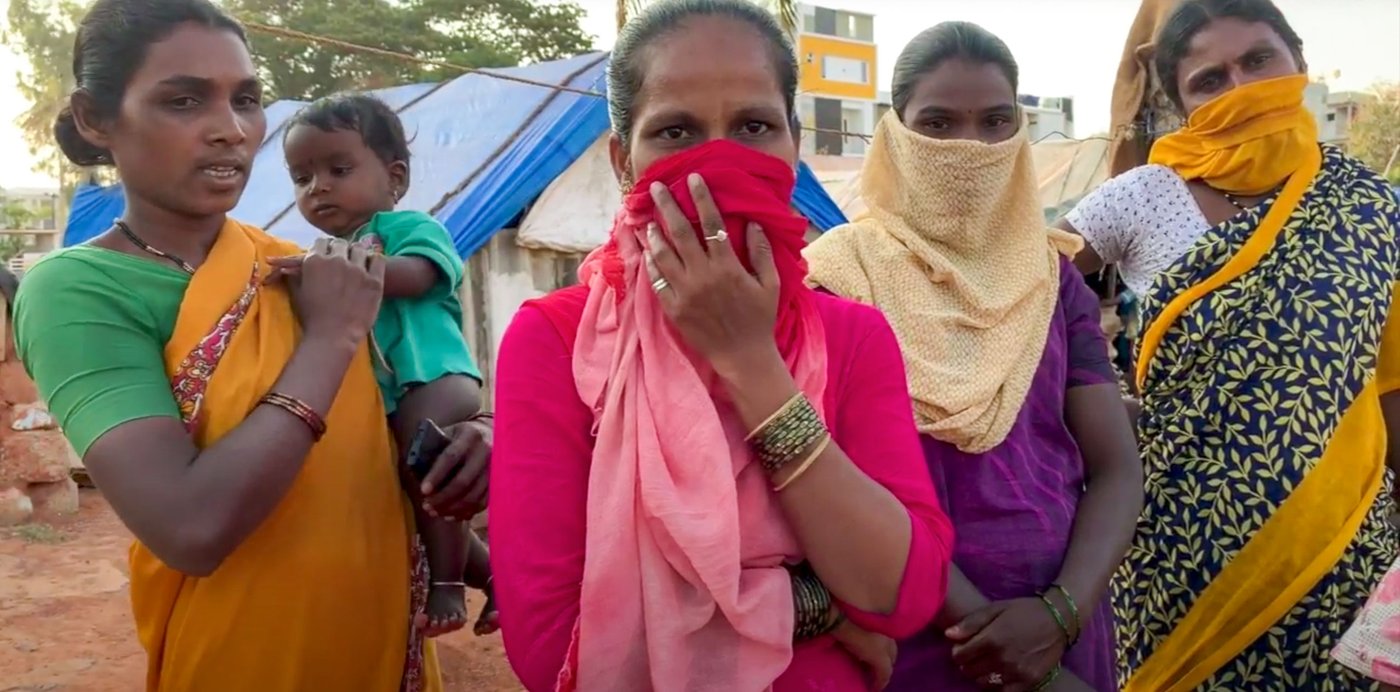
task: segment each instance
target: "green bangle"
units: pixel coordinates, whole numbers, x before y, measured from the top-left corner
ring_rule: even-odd
[[[1064,599],[1069,609],[1074,625],[1075,636],[1069,643],[1071,647],[1077,642],[1083,630],[1083,626],[1078,607],[1074,599],[1064,587],[1057,583],[1052,583],[1050,589],[1058,591]]]
[[[1061,665],[1057,664],[1043,679],[1032,688],[1030,692],[1039,692],[1047,688],[1056,681],[1062,670]]]
[[[1062,615],[1059,610],[1047,596],[1042,592],[1038,596],[1052,616],[1064,635],[1067,647],[1071,642],[1071,633]]]

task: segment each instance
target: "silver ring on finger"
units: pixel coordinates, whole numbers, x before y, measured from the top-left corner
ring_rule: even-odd
[[[722,243],[727,242],[729,237],[727,231],[723,229],[720,229],[713,234],[705,236],[704,240],[707,242],[713,242]]]
[[[1003,676],[999,673],[993,673],[986,678],[988,685],[999,687],[1004,686],[1004,681]]]
[[[664,277],[660,277],[652,282],[652,288],[654,292],[658,294],[667,289],[670,288],[670,284]]]

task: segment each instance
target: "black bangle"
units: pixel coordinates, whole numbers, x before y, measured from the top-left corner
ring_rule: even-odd
[[[794,603],[794,641],[800,642],[816,638],[830,631],[833,620],[829,617],[832,606],[831,596],[807,564],[786,566],[791,577]]]

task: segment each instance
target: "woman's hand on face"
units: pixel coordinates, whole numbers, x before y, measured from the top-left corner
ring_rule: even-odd
[[[875,679],[875,690],[885,689],[891,678],[898,648],[894,640],[879,634],[864,630],[847,620],[843,620],[832,632],[833,637],[858,660],[865,664],[871,671]]]
[[[432,515],[463,521],[469,520],[487,507],[490,462],[493,442],[492,418],[479,417],[468,421],[445,427],[444,431],[452,441],[437,458],[423,482],[422,488],[427,510]]]
[[[994,602],[967,617],[944,634],[953,642],[953,659],[965,676],[988,689],[1009,690],[1013,692],[1033,689],[1059,664],[1068,644],[1066,636],[1041,600],[1033,597]]]
[[[296,272],[288,277],[295,310],[307,336],[332,336],[348,338],[357,345],[365,339],[373,325],[382,301],[385,262],[383,256],[341,239],[319,238],[302,260]]]
[[[733,376],[747,360],[778,356],[774,333],[780,284],[766,232],[753,223],[747,229],[746,238],[753,274],[743,267],[725,231],[724,221],[702,178],[692,173],[687,182],[696,205],[704,239],[696,232],[664,184],[654,183],[650,189],[661,223],[651,225],[644,240],[648,272],[665,314],[689,346],[709,362],[721,377]]]

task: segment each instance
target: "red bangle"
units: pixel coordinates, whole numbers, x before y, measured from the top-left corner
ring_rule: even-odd
[[[270,392],[261,399],[260,403],[271,405],[286,411],[301,420],[311,432],[314,440],[318,441],[326,434],[327,426],[323,417],[307,404],[299,399],[275,392]]]

